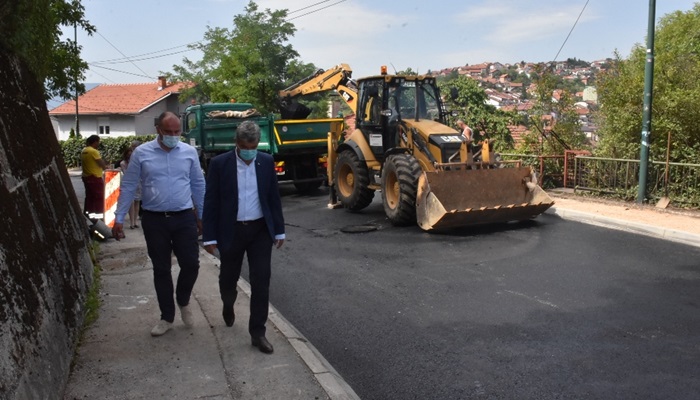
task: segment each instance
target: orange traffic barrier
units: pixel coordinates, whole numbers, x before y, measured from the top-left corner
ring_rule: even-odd
[[[113,227],[115,221],[117,204],[118,198],[120,193],[121,171],[116,169],[109,169],[104,171],[105,193],[104,210],[104,221],[107,226]]]

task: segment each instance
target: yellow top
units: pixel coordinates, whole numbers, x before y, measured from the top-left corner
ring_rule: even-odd
[[[83,149],[81,154],[82,172],[83,177],[93,176],[101,178],[103,170],[97,162],[101,158],[100,154],[97,149],[90,146],[88,146]]]

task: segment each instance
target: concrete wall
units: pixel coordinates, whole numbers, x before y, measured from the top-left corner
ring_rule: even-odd
[[[590,101],[597,104],[598,100],[597,91],[596,87],[592,86],[587,86],[584,88],[583,95],[583,100],[586,101]]]
[[[166,111],[166,106],[165,102],[157,103],[148,109],[144,111],[135,118],[136,131],[140,134],[157,134],[156,129],[154,121],[162,112]]]
[[[88,250],[89,240],[85,222],[69,178],[47,110],[41,87],[16,57],[0,46],[0,214],[2,225],[0,234],[0,399],[61,399],[68,379],[70,365],[84,317],[84,304],[87,291],[93,280],[93,267]]]
[[[187,99],[185,103],[181,103],[178,96],[171,95],[164,100],[154,104],[150,107],[139,114],[135,119],[136,120],[135,125],[137,134],[157,134],[155,126],[155,121],[162,112],[170,111],[178,115],[183,114],[185,110],[190,103],[191,99]]]

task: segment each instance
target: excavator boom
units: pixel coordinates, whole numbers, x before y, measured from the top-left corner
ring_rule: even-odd
[[[357,95],[357,88],[355,83],[351,78],[352,70],[348,64],[339,64],[327,70],[319,69],[315,73],[285,89],[279,91],[278,95],[280,99],[280,108],[283,119],[302,119],[307,117],[310,110],[304,106],[295,101],[298,97],[310,94],[336,90],[355,114],[356,110]]]

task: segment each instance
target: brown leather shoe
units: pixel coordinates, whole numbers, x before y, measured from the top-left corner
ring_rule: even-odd
[[[261,352],[269,354],[273,353],[274,349],[270,342],[267,340],[265,336],[262,336],[258,337],[252,337],[252,344],[253,346],[258,348]]]
[[[233,306],[228,306],[224,305],[222,313],[223,318],[227,327],[232,327],[234,323],[235,319],[234,309]]]

